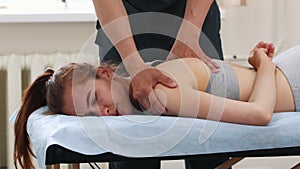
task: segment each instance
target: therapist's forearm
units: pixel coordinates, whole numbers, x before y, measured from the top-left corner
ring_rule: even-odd
[[[96,13],[102,28],[106,34],[118,51],[124,63],[127,70],[130,74],[134,74],[134,70],[130,70],[128,63],[130,63],[136,67],[143,66],[144,63],[140,56],[138,52],[133,38],[128,16],[122,1],[120,0],[93,0],[95,8]],[[125,61],[129,59],[131,61]]]
[[[201,30],[205,19],[210,8],[214,0],[187,0],[186,5],[185,13],[184,18],[187,21],[191,23]]]
[[[185,36],[186,34],[187,33],[193,31],[191,32],[197,33],[198,36],[201,36],[200,35],[204,21],[209,10],[214,0],[187,0],[185,9],[184,20],[179,31],[179,36]]]

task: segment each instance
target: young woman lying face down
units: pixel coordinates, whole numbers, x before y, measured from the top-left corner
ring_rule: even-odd
[[[260,42],[252,51],[248,62],[255,68],[250,68],[220,61],[221,68],[218,74],[212,74],[204,63],[198,59],[190,58],[173,60],[162,63],[156,67],[168,76],[175,80],[178,85],[176,88],[168,88],[160,84],[156,84],[154,92],[162,103],[166,106],[167,111],[161,113],[165,115],[178,116],[216,120],[227,122],[254,125],[266,125],[271,119],[273,112],[299,111],[299,102],[300,92],[297,86],[300,82],[300,78],[295,77],[293,72],[299,72],[300,59],[296,56],[300,54],[300,47],[294,48],[275,58],[279,62],[275,64],[272,60],[274,49],[272,44]],[[143,109],[137,101],[131,96],[130,87],[130,79],[116,75],[110,68],[103,66],[94,66],[83,63],[71,63],[61,68],[56,72],[48,70],[41,75],[29,86],[25,92],[22,106],[17,117],[15,125],[15,146],[14,155],[15,165],[18,161],[23,168],[33,168],[32,164],[28,161],[33,153],[29,145],[30,144],[26,130],[27,119],[32,112],[41,106],[48,105],[49,109],[54,113],[62,113],[68,115],[85,116],[89,115],[104,116],[114,116],[131,114],[139,111]]]
[[[221,71],[219,77],[223,73],[225,80],[216,85],[218,88],[210,90],[219,90],[230,99],[225,99],[209,94],[215,92],[207,90],[214,84],[209,83],[211,76],[217,76],[210,73],[208,68],[202,61],[195,59],[179,59],[166,62],[159,65],[156,67],[169,76],[178,83],[178,88],[168,88],[160,84],[156,84],[154,92],[162,103],[166,106],[167,111],[161,113],[166,115],[181,116],[197,118],[207,118],[235,123],[258,125],[264,125],[268,123],[271,118],[273,112],[286,111],[295,111],[294,99],[292,91],[286,78],[282,72],[277,68],[268,55],[268,44],[260,44],[254,51],[254,55],[250,62],[257,70],[247,68],[231,64],[222,63],[225,73]],[[64,91],[63,100],[63,105],[61,111],[68,115],[87,116],[87,115],[104,116],[114,116],[131,114],[141,108],[137,102],[131,97],[130,88],[130,80],[116,75],[110,69],[100,66],[96,68],[94,78],[88,78],[79,82],[68,83],[67,87]],[[216,110],[219,114],[214,117],[209,117],[209,114]],[[218,83],[216,79],[213,79],[214,83]],[[74,72],[83,72],[79,69]]]

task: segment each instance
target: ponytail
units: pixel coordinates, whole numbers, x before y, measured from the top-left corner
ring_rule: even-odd
[[[32,113],[34,111],[40,107],[47,105],[49,109],[52,113],[61,113],[64,105],[64,93],[67,86],[71,83],[83,82],[90,78],[94,78],[97,73],[97,67],[84,63],[70,63],[60,68],[54,75],[54,71],[50,69],[47,70],[34,81],[24,92],[22,105],[16,118],[14,129],[15,134],[14,151],[14,164],[17,169],[18,162],[22,169],[33,169],[34,167],[31,160],[31,156],[35,157],[35,156],[30,146],[30,142],[29,137],[26,130],[28,118]]]
[[[22,105],[16,118],[14,129],[15,134],[14,151],[14,164],[17,169],[17,163],[20,163],[21,168],[28,169],[33,169],[34,167],[31,160],[31,156],[35,157],[30,145],[29,137],[26,130],[27,122],[29,117],[32,113],[34,111],[40,107],[47,105],[46,96],[46,84],[51,77],[53,76],[54,72],[53,70],[47,69],[44,73],[37,78],[24,92],[23,98]]]

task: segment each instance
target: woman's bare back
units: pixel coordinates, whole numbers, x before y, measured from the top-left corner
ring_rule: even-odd
[[[187,58],[183,59],[179,59],[166,62],[158,66],[158,68],[164,71],[167,75],[176,80],[179,85],[190,85],[191,87],[200,91],[205,91],[208,85],[210,77],[209,69],[201,60],[193,58]],[[295,111],[293,96],[291,89],[287,80],[283,73],[277,68],[276,71],[276,93],[277,91],[276,105],[274,109],[275,112],[290,111]],[[233,63],[229,63],[235,72],[236,74],[239,85],[239,100],[247,102],[250,96],[255,80],[256,72],[253,68],[239,65]]]

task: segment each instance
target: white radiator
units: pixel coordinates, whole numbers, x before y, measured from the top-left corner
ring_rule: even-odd
[[[5,72],[7,78],[1,77],[0,81],[6,81],[6,89],[0,89],[1,93],[1,101],[6,103],[5,107],[6,112],[0,112],[0,117],[6,116],[6,138],[7,146],[6,158],[7,169],[14,169],[13,162],[13,146],[14,140],[13,125],[8,122],[9,117],[11,116],[15,109],[19,107],[21,103],[22,95],[22,78],[24,82],[24,77],[30,77],[25,81],[30,81],[34,80],[37,76],[43,72],[46,67],[51,67],[55,69],[70,62],[75,62],[77,59],[78,53],[69,54],[59,53],[53,54],[41,54],[19,55],[14,54],[8,55],[0,56],[0,70]],[[22,70],[29,70],[30,73],[29,76],[22,77]],[[5,164],[0,163],[1,167],[5,167]],[[2,102],[0,105],[4,105]],[[1,152],[2,155],[5,152]]]

